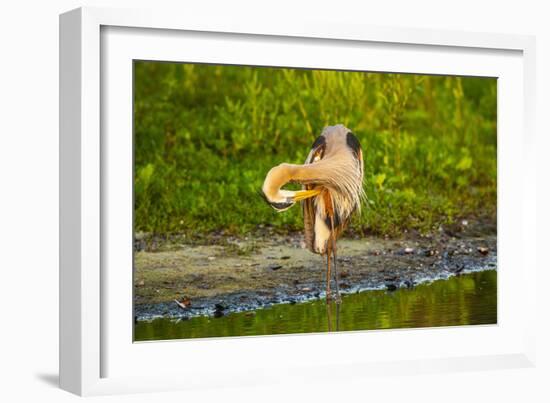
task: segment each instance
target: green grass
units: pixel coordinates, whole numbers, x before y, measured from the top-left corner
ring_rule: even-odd
[[[135,132],[135,230],[160,234],[208,232],[223,229],[228,233],[243,234],[261,224],[270,224],[282,231],[302,229],[301,212],[298,206],[278,215],[257,195],[268,169],[282,162],[303,163],[312,143],[326,125],[342,123],[351,129],[360,140],[365,155],[365,189],[368,199],[361,216],[355,219],[352,225],[357,232],[396,235],[406,229],[428,232],[440,225],[462,217],[494,216],[496,209],[496,79],[352,72],[345,72],[146,62],[135,62],[134,128]]]

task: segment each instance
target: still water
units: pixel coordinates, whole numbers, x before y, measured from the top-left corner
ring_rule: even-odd
[[[167,319],[157,319],[150,322],[138,322],[135,326],[135,341],[234,336],[279,334],[336,331],[420,327],[449,326],[483,324],[494,324],[497,320],[497,271],[489,270],[436,281],[409,289],[399,289],[395,291],[368,291],[344,296],[337,316],[335,303],[328,309],[324,299],[296,304],[282,304],[252,312],[233,313],[219,318],[207,317],[198,317],[178,322]]]

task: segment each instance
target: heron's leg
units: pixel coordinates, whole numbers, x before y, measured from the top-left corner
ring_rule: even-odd
[[[336,245],[336,235],[334,231],[334,221],[333,216],[330,217],[331,225],[331,230],[332,252],[334,259],[333,258],[334,273],[336,292],[336,301],[335,299],[336,304],[340,304],[341,302],[341,298],[339,290],[339,285],[337,269]]]

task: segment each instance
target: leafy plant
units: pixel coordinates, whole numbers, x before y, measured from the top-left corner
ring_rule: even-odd
[[[299,207],[278,215],[257,196],[267,170],[281,162],[303,163],[313,141],[326,125],[342,123],[354,131],[363,146],[365,161],[365,190],[369,199],[361,216],[353,221],[355,231],[394,235],[411,228],[426,232],[445,222],[466,216],[494,216],[496,209],[496,80],[487,78],[414,75],[167,63],[137,61],[134,66],[135,224],[137,231],[160,233],[225,231],[241,235],[261,224],[270,225],[281,232],[301,229],[301,213]]]

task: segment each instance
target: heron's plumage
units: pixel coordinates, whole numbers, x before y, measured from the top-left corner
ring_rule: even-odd
[[[291,207],[295,203],[294,192],[281,189],[285,184],[291,182],[302,184],[304,190],[314,190],[318,191],[315,197],[307,198],[302,201],[306,244],[310,250],[316,253],[325,254],[327,247],[327,242],[330,237],[332,226],[330,218],[333,222],[335,235],[341,233],[353,213],[360,210],[362,200],[365,196],[363,188],[363,160],[361,148],[358,140],[349,129],[342,125],[327,126],[315,141],[303,165],[283,163],[271,169],[266,176],[262,190],[267,201],[279,212]]]
[[[305,239],[306,246],[313,252],[323,254],[326,250],[328,240],[330,236],[331,226],[327,211],[331,210],[334,224],[335,235],[339,235],[347,224],[354,211],[359,211],[361,207],[361,201],[365,196],[363,188],[363,163],[362,152],[358,140],[349,129],[342,125],[326,127],[314,143],[299,174],[294,176],[295,180],[299,182],[305,171],[316,180],[304,186],[305,189],[310,189],[316,186],[322,186],[326,191],[315,198],[303,200],[303,208]],[[318,151],[323,146],[321,159],[317,160],[314,158]]]

